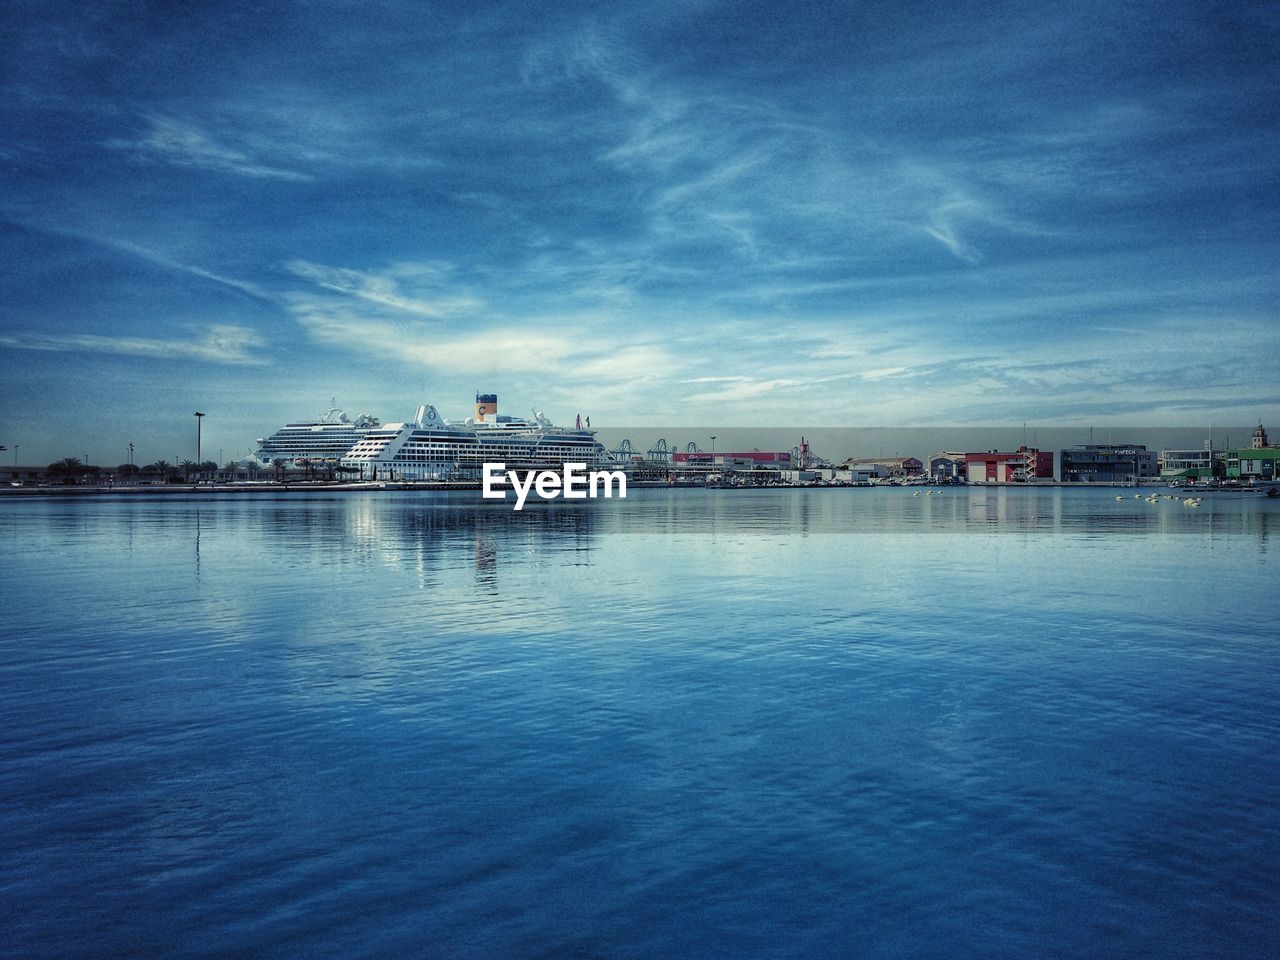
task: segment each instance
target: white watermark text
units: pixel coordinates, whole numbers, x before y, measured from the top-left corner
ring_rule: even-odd
[[[626,497],[626,474],[621,470],[595,470],[588,472],[585,463],[565,463],[562,473],[552,470],[529,470],[525,471],[507,470],[505,463],[483,463],[482,497],[486,499],[506,499],[508,484],[516,493],[514,510],[521,511],[531,490],[541,499],[548,500],[563,496],[567,499]]]

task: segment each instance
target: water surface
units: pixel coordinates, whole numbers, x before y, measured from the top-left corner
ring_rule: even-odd
[[[628,500],[530,505],[521,513],[467,496],[376,495],[0,500],[0,847],[0,950],[22,957],[995,957],[1273,956],[1276,943],[1280,702],[1275,626],[1277,502],[1239,495],[1151,504],[1118,490],[886,490],[634,491]]]

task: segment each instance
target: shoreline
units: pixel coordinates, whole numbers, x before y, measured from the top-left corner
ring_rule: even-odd
[[[363,493],[399,492],[441,493],[481,491],[482,483],[469,481],[405,482],[399,481],[348,483],[247,483],[135,485],[89,485],[0,487],[0,497],[162,496],[189,495],[203,496],[268,494]],[[977,484],[882,484],[867,486],[844,484],[706,485],[660,481],[629,481],[628,489],[673,489],[745,491],[750,490],[863,490],[921,488],[936,489],[961,488],[966,490],[999,489],[1056,489],[1061,488],[1132,489],[1171,488],[1165,483],[1146,483],[1136,486],[1130,483],[1097,483],[1062,481],[1043,481],[1031,483],[996,482]],[[1236,492],[1251,492],[1251,488],[1239,488]]]

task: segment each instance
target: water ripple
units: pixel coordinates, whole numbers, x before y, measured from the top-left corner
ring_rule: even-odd
[[[1227,498],[1193,509],[1088,491],[711,491],[654,491],[617,503],[541,505],[518,514],[449,497],[1,502],[0,749],[0,895],[8,949],[23,957],[745,956],[1269,956],[1276,934],[1280,714],[1269,537],[1275,504]]]

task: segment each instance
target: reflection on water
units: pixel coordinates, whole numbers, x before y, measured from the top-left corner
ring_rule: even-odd
[[[1280,779],[1280,705],[1269,532],[1278,504],[1245,496],[1150,504],[1122,490],[635,490],[626,501],[532,504],[521,512],[461,495],[0,501],[0,667],[6,695],[0,701],[0,899],[8,949],[21,956],[896,956],[994,956],[1270,955],[1277,932],[1280,841],[1271,810]]]

